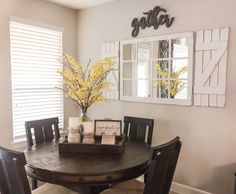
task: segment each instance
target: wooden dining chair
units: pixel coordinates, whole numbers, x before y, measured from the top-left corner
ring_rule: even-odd
[[[0,146],[0,190],[1,194],[76,194],[76,192],[70,191],[70,190],[58,185],[46,184],[31,192],[26,173],[24,166],[26,165],[26,161],[24,153],[14,151],[4,148]]]
[[[152,158],[147,174],[147,181],[145,184],[136,180],[127,181],[123,183],[120,183],[114,186],[114,187],[102,192],[101,194],[169,194],[171,185],[173,178],[178,159],[182,143],[181,142],[179,137],[176,138],[169,142],[165,144],[158,146],[154,147],[153,150]]]
[[[154,124],[154,120],[152,119],[135,117],[127,116],[125,116],[124,119],[124,132],[125,136],[130,138],[132,140],[136,140],[138,141],[145,142],[146,138],[146,132],[147,134],[147,142],[150,146],[152,142],[153,128]]]
[[[26,132],[27,142],[28,147],[32,147],[35,143],[35,145],[43,143],[48,141],[52,141],[54,139],[59,139],[60,137],[59,126],[59,121],[57,117],[53,118],[50,118],[38,120],[29,121],[25,122],[25,128]],[[36,179],[32,179],[32,190],[36,189],[37,187],[37,181]],[[33,132],[32,134],[32,130],[33,128]],[[34,139],[33,137],[34,134]]]
[[[50,118],[38,120],[31,121],[27,121],[25,122],[25,126],[27,141],[28,147],[30,147],[34,145],[32,132],[32,128],[34,130],[34,134],[35,142],[36,145],[42,143],[49,141],[51,141],[54,139],[58,139],[60,138],[59,125],[58,127],[59,121],[57,117],[53,118]]]

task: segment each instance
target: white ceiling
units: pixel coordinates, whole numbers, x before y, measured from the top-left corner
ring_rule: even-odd
[[[115,0],[45,0],[48,1],[58,4],[68,7],[76,9],[82,9],[94,6],[101,4],[108,3],[108,2],[117,1]]]

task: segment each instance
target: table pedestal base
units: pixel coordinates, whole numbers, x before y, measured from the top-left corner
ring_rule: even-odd
[[[105,190],[106,189],[110,188],[109,187],[109,185],[98,185],[94,186],[90,185],[82,186],[81,185],[79,186],[63,185],[66,187],[70,189],[79,193],[80,194],[98,194]]]

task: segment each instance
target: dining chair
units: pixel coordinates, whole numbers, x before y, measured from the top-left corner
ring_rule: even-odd
[[[45,184],[37,189],[31,192],[26,173],[24,166],[26,165],[26,161],[24,153],[20,152],[18,152],[7,149],[0,146],[0,175],[1,173],[0,180],[0,190],[1,194],[79,194],[70,190],[58,185],[49,184]]]
[[[127,138],[128,136],[130,140],[134,140],[138,141],[145,142],[150,145],[151,145],[152,141],[153,129],[154,124],[154,120],[152,119],[136,117],[126,116],[124,118],[124,133]],[[145,172],[144,177],[144,182],[146,182],[146,179],[147,175]],[[146,139],[147,137],[147,141]]]
[[[145,184],[137,180],[133,180],[120,183],[107,190],[104,191],[100,194],[169,194],[171,185],[173,178],[178,159],[182,143],[181,142],[179,137],[176,138],[165,144],[154,147],[153,150],[152,159],[149,168],[147,172],[147,181]]]
[[[143,118],[138,117],[124,116],[124,132],[125,136],[130,138],[131,140],[135,140],[143,142],[145,142],[146,138],[146,132],[147,134],[147,142],[150,146],[152,142],[153,128],[154,124],[154,120],[153,119]]]
[[[30,147],[34,145],[32,132],[32,128],[34,130],[34,134],[35,142],[36,145],[44,142],[51,141],[54,139],[58,139],[60,138],[59,125],[58,127],[59,121],[57,117],[54,118],[50,118],[38,120],[31,121],[27,121],[25,122],[25,126],[27,141],[28,147]]]
[[[60,138],[59,125],[58,127],[59,121],[57,117],[53,117],[55,118],[50,118],[38,120],[28,121],[25,122],[25,126],[27,142],[28,147],[32,147],[35,143],[35,145],[43,143],[48,141],[52,141],[54,139],[58,139]],[[32,178],[32,190],[36,189],[37,187],[37,180]],[[32,134],[32,130],[33,128],[33,132]],[[34,134],[34,139],[33,137]]]

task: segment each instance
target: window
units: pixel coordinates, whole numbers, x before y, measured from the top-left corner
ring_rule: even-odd
[[[58,88],[62,88],[63,80],[62,76],[58,72],[62,67],[61,59],[62,53],[62,30],[50,27],[44,27],[41,25],[37,25],[14,18],[10,22],[10,34],[11,56],[12,89],[13,119],[13,136],[14,142],[25,141],[25,121],[35,120],[53,117],[58,117],[60,122],[60,127],[62,127],[64,118],[63,111],[63,91]]]
[[[120,89],[122,100],[145,102],[160,103],[186,105],[191,105],[192,89],[192,71],[193,49],[193,33],[181,33],[183,34],[178,34],[155,37],[147,38],[126,40],[121,42],[121,51],[120,55],[121,61],[121,70],[120,74],[121,78]]]

